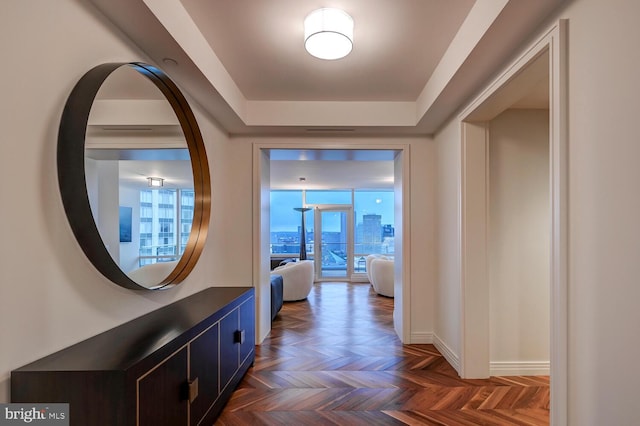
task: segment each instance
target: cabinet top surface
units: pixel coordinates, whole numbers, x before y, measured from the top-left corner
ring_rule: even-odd
[[[126,370],[166,345],[173,343],[178,347],[185,343],[181,340],[187,332],[206,321],[206,325],[215,322],[226,312],[226,308],[235,301],[238,305],[253,295],[253,287],[212,287],[165,306],[135,319],[15,370],[17,372],[40,371],[84,371],[88,370],[101,371]]]

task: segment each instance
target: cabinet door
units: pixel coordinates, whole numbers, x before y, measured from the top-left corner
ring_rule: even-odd
[[[242,363],[246,358],[255,348],[255,299],[252,297],[240,306],[240,319],[239,317],[240,330],[244,331],[244,340],[240,345],[240,362]]]
[[[239,346],[235,341],[237,332],[239,328],[239,312],[237,307],[220,321],[220,392],[222,392],[237,370],[239,366]]]
[[[219,394],[218,369],[218,347],[219,325],[216,324],[209,329],[190,343],[190,380],[192,383],[197,380],[198,393],[196,398],[192,400],[191,407],[191,425],[197,425],[204,416],[215,401]]]
[[[185,394],[185,387],[187,375],[187,348],[185,347],[157,366],[138,380],[137,392],[138,400],[138,425],[142,426],[175,425],[186,425],[188,421],[188,401]]]

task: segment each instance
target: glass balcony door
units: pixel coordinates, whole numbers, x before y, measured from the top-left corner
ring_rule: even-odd
[[[353,209],[349,206],[316,206],[315,213],[314,253],[316,280],[349,280],[353,272]]]

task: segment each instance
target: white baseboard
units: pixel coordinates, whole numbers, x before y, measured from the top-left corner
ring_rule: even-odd
[[[546,375],[550,375],[550,361],[542,361],[524,362],[515,361],[511,362],[490,362],[490,376],[527,376]]]
[[[433,334],[428,332],[412,332],[410,337],[411,341],[410,343],[415,344],[432,344],[433,342]]]
[[[456,371],[460,376],[460,361],[459,356],[454,353],[435,333],[432,337],[433,339],[433,344],[449,363]]]
[[[490,362],[490,376],[529,376],[550,375],[550,361],[521,362],[516,361],[512,362]],[[436,334],[425,332],[413,332],[411,335],[411,343],[418,344],[433,344],[455,370],[460,374],[460,359]]]

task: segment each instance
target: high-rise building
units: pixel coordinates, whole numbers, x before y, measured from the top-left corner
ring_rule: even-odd
[[[140,190],[140,242],[139,255],[146,257],[139,260],[141,265],[174,259],[169,256],[175,256],[183,253],[189,238],[193,220],[194,190],[159,189],[161,190]]]
[[[377,253],[381,242],[382,242],[382,227],[381,222],[382,216],[377,214],[363,214],[362,229],[362,242],[365,252],[372,253]]]

